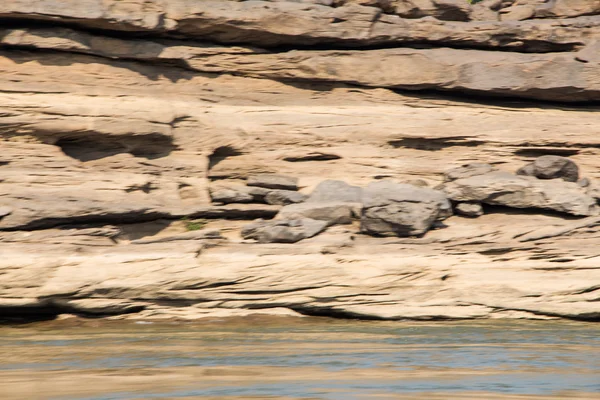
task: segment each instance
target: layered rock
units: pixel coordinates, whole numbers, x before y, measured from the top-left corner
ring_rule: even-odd
[[[532,177],[516,175],[503,171],[494,170],[491,166],[486,167],[477,165],[475,169],[471,166],[461,167],[447,175],[448,182],[444,183],[443,190],[452,201],[474,201],[494,205],[499,205],[517,208],[534,208],[561,212],[579,216],[588,216],[597,215],[599,211],[595,199],[587,194],[580,186],[575,183],[559,180],[543,180]]]
[[[598,196],[600,139],[597,130],[599,12],[594,2],[483,1],[473,7],[455,0],[263,1],[92,1],[20,0],[0,3],[0,88],[0,316],[51,317],[65,312],[92,316],[115,315],[144,318],[184,315],[194,318],[221,309],[288,309],[301,314],[390,319],[431,319],[511,317],[598,320],[597,281],[598,222],[593,215]],[[441,183],[444,170],[473,162],[489,163],[448,175],[454,209],[470,216],[480,215],[479,201],[490,205],[479,218],[450,217],[438,224],[434,205],[419,226],[401,232],[425,237],[375,238],[358,233],[364,198],[361,188],[387,178],[434,188]],[[489,165],[512,172],[543,155],[570,157],[587,184],[501,174]],[[274,218],[263,223],[270,242],[300,240],[296,244],[256,243],[241,238],[242,228],[256,218]],[[249,177],[274,174],[300,178],[289,188],[247,187]],[[318,235],[307,225],[289,220],[320,215],[328,228]],[[381,194],[385,207],[422,204],[394,197],[391,190]],[[392,210],[386,234],[397,231],[399,215],[416,215]],[[548,209],[572,215],[544,214]]]

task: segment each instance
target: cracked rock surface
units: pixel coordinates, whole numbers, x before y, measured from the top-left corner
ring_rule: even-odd
[[[0,227],[0,318],[49,318],[64,313],[121,318],[194,318],[228,310],[282,310],[308,315],[382,319],[563,318],[600,321],[600,224],[597,218],[600,142],[598,132],[600,8],[590,1],[505,2],[493,7],[484,1],[472,6],[457,1],[363,0],[249,1],[145,0],[20,0],[0,2]],[[327,179],[318,198],[346,202],[358,198],[367,184],[385,179],[435,189],[444,181],[443,171],[473,163],[481,164],[444,183],[455,187],[455,202],[476,202],[478,219],[456,215],[435,223],[423,237],[375,238],[359,233],[357,206],[348,205],[347,225],[332,225],[322,234],[294,243],[254,243],[240,237],[241,228],[256,218],[271,219],[279,213],[317,206],[287,204],[304,199]],[[586,188],[561,180],[498,175],[493,170],[514,171],[546,155],[566,157],[576,163]],[[293,183],[282,186],[295,191],[263,205],[269,191],[244,185],[254,176],[293,176]],[[503,186],[495,193],[474,192],[470,184],[487,174],[498,179],[489,185]],[[530,189],[529,199],[510,197],[515,185]]]

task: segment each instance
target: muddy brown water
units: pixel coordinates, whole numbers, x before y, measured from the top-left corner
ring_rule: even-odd
[[[141,399],[395,399],[492,399],[600,399],[600,324],[559,321],[506,321],[443,323],[348,321],[313,318],[265,317],[248,317],[233,319],[209,319],[193,322],[165,322],[77,320],[0,326],[0,399],[70,399],[103,400]]]

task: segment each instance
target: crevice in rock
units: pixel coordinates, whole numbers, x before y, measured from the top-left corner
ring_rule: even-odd
[[[571,220],[575,221],[584,219],[586,216],[577,216],[561,212],[537,208],[517,208],[505,206],[497,205],[492,205],[485,203],[481,203],[485,214],[495,214],[518,215],[541,215],[555,217],[559,218],[562,220]]]
[[[534,315],[559,318],[577,321],[592,322],[600,322],[600,313],[596,312],[585,313],[575,314],[567,314],[549,311],[545,311],[532,309],[513,307],[502,307],[490,305],[479,303],[471,303],[474,305],[489,307],[495,311],[516,311],[529,313]]]
[[[514,153],[515,155],[529,158],[537,158],[541,156],[548,155],[554,155],[567,157],[576,155],[582,150],[577,148],[569,148],[547,147],[529,147],[515,150]]]
[[[464,147],[476,147],[485,144],[485,141],[477,140],[462,136],[454,136],[456,137],[434,138],[403,138],[401,139],[388,141],[388,143],[395,148],[406,148],[430,151],[438,151],[446,148],[459,146]]]
[[[4,324],[27,323],[46,321],[55,319],[61,312],[60,308],[50,304],[37,304],[39,305],[15,306],[0,306],[0,325]]]
[[[152,212],[141,211],[122,213],[110,213],[90,215],[75,216],[62,218],[44,218],[38,219],[17,227],[3,228],[0,231],[29,231],[47,229],[59,227],[78,228],[86,227],[85,228],[109,225],[114,225],[132,223],[148,222],[163,219],[174,219],[178,218],[166,213]]]
[[[128,153],[134,156],[149,159],[154,159],[168,156],[176,148],[171,137],[159,134],[155,134],[134,136],[114,136],[92,132],[88,132],[85,136],[72,137],[68,136],[61,138],[53,144],[57,146],[68,156],[83,162],[100,159],[116,155],[122,153]]]
[[[187,214],[173,214],[166,212],[140,210],[121,213],[114,213],[106,212],[102,214],[84,215],[60,218],[41,218],[19,226],[0,228],[0,232],[31,231],[55,228],[74,229],[91,228],[112,225],[134,224],[152,222],[179,220],[185,217],[196,219],[204,219],[253,220],[258,218],[271,219],[279,212],[279,207],[271,206],[267,207],[245,208],[239,208],[223,206],[207,206],[207,208]]]
[[[208,157],[209,162],[208,163],[208,172],[212,169],[219,163],[230,157],[239,156],[243,154],[242,152],[229,145],[221,146],[215,149]]]
[[[374,315],[370,315],[355,313],[343,310],[339,310],[331,307],[318,307],[307,305],[295,305],[293,306],[285,306],[288,308],[298,313],[306,316],[319,317],[327,317],[341,319],[366,320],[384,320],[386,319]]]

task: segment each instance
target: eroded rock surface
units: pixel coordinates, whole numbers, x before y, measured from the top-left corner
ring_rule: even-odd
[[[200,317],[226,310],[287,310],[291,313],[389,319],[532,318],[599,319],[597,249],[600,228],[594,212],[598,198],[600,139],[598,130],[600,11],[595,1],[484,1],[472,6],[458,0],[397,0],[213,1],[19,0],[0,3],[0,132],[0,316],[49,318],[62,313],[135,318]],[[508,205],[513,208],[486,207],[486,214],[474,219],[441,216],[433,204],[418,226],[401,232],[424,237],[374,238],[356,232],[364,198],[361,188],[386,178],[433,188],[444,182],[453,201]],[[263,222],[282,231],[271,238],[303,239],[295,244],[243,242],[241,228],[257,218],[270,219],[278,215],[321,216],[328,229],[313,237],[282,219]],[[586,185],[507,174],[545,155],[569,157],[588,181]],[[250,177],[276,175],[299,178],[279,186],[246,186]],[[381,208],[398,205],[390,190]],[[445,174],[448,169],[471,163],[481,164]],[[306,203],[283,205],[307,196]],[[384,218],[398,218],[397,209]]]

